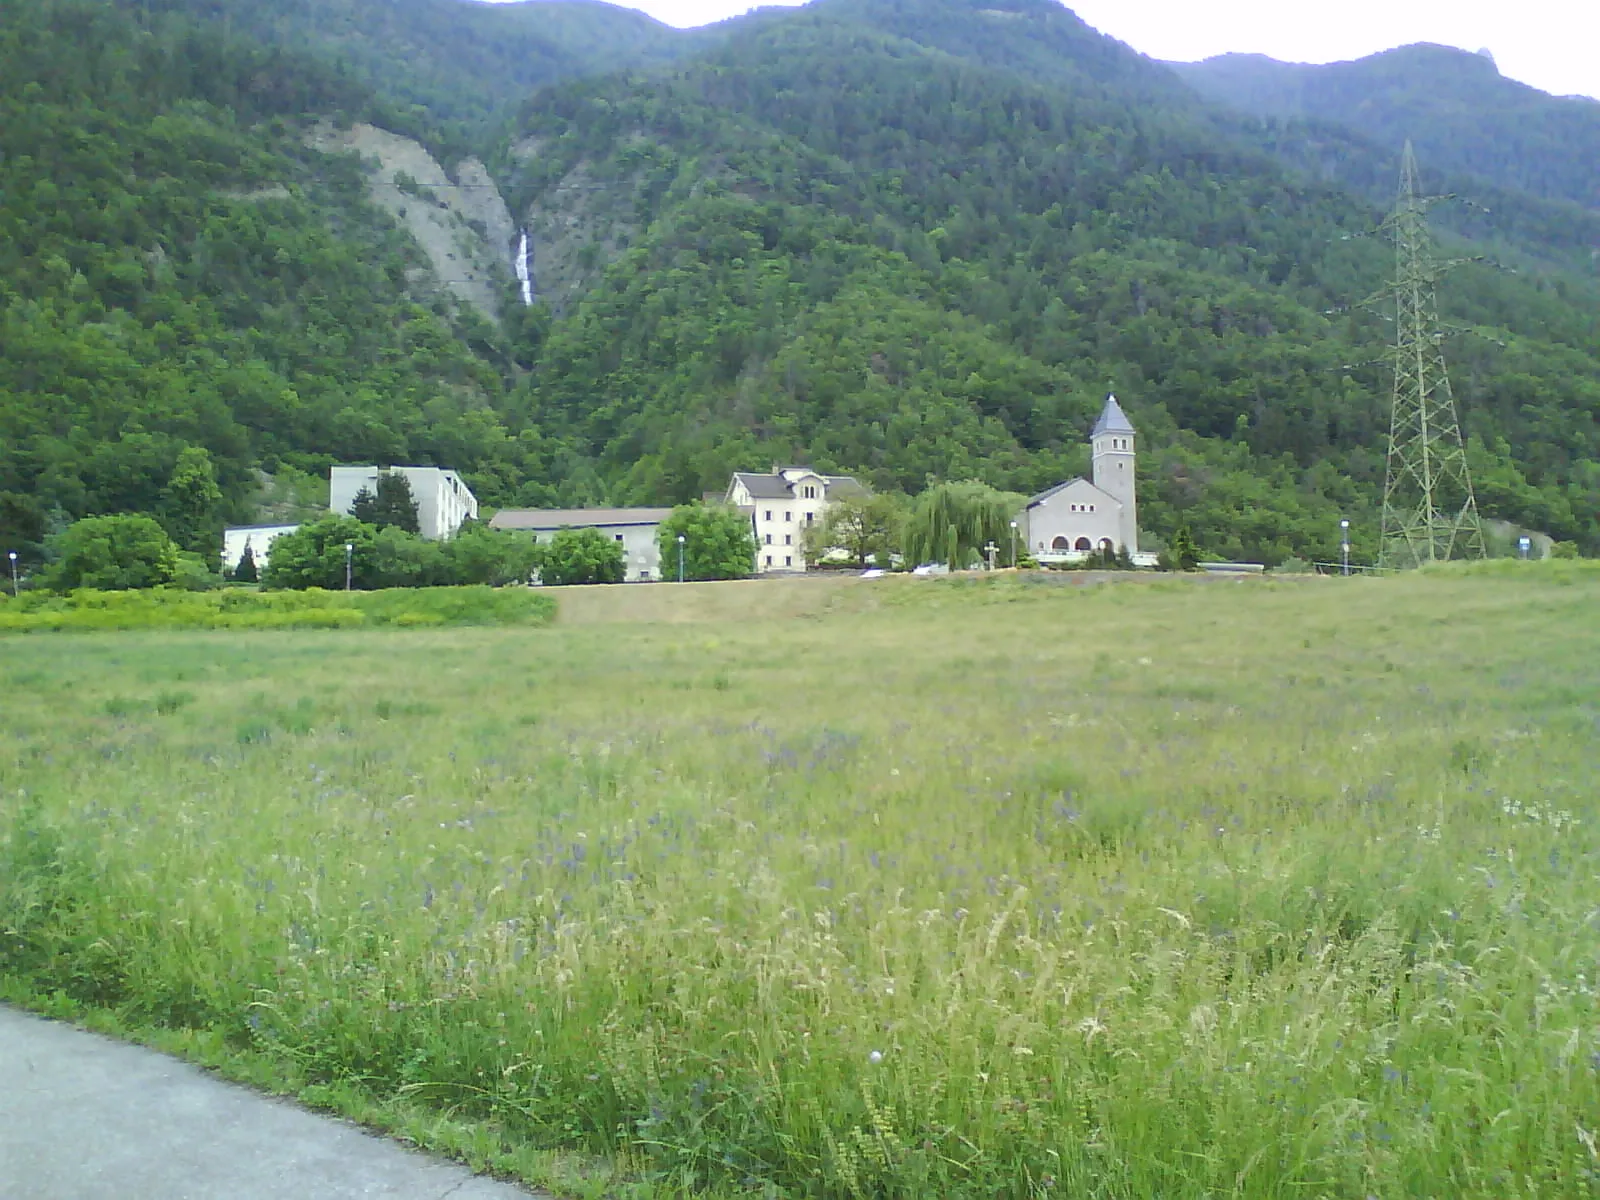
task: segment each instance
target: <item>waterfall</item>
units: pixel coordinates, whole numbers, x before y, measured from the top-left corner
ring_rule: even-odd
[[[530,246],[527,231],[523,230],[520,237],[520,242],[515,261],[515,271],[521,287],[522,300],[525,306],[531,306],[534,298],[534,290],[530,264]]]

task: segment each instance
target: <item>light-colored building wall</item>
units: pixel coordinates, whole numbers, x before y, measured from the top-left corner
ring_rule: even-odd
[[[1072,479],[1031,498],[1018,518],[1019,534],[1031,554],[1046,561],[1075,561],[1094,552],[1125,550],[1139,561],[1138,534],[1135,431],[1115,397],[1109,395],[1090,437],[1093,479]]]
[[[666,508],[639,508],[635,509],[549,510],[502,510],[489,521],[491,528],[528,532],[536,541],[549,542],[561,528],[593,528],[620,543],[624,552],[625,582],[648,582],[663,578],[657,539],[660,524],[672,511]],[[676,562],[667,563],[667,579],[676,578]]]
[[[1036,497],[1025,510],[1019,523],[1024,525],[1027,548],[1036,556],[1102,550],[1108,543],[1113,550],[1123,543],[1122,507],[1116,498],[1087,480],[1080,477]]]
[[[845,491],[862,492],[861,486],[853,477],[827,476],[808,468],[776,468],[771,474],[737,473],[731,479],[726,501],[749,516],[757,546],[755,567],[760,573],[799,573],[807,570],[803,540],[808,527],[824,523],[831,498]]]
[[[266,526],[232,527],[224,529],[222,559],[224,568],[231,571],[236,568],[246,546],[250,547],[257,570],[264,568],[269,558],[272,543],[279,537],[297,530],[299,525],[268,525]]]
[[[417,504],[419,531],[424,538],[439,539],[452,537],[466,520],[478,518],[478,501],[455,471],[431,467],[394,466],[383,468],[375,466],[337,466],[330,469],[330,510],[348,516],[351,512],[354,501],[363,488],[375,494],[380,473],[394,473],[405,477]]]

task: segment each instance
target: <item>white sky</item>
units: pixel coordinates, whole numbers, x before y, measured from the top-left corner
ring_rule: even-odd
[[[1504,75],[1556,94],[1582,94],[1600,98],[1600,0],[1069,0],[1068,6],[1092,26],[1156,58],[1178,61],[1196,60],[1231,51],[1263,53],[1285,61],[1322,62],[1345,60],[1421,40],[1472,50],[1489,48]],[[616,0],[678,27],[706,24],[749,10],[749,0]]]

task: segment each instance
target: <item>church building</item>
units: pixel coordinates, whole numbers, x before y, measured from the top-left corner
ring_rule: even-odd
[[[1138,529],[1135,475],[1135,430],[1114,396],[1109,396],[1091,434],[1092,479],[1075,478],[1031,497],[1018,520],[1019,532],[1030,552],[1042,562],[1071,562],[1092,553],[1125,548],[1130,555],[1138,555]]]

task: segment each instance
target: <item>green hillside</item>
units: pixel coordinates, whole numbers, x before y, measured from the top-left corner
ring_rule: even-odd
[[[336,72],[178,20],[156,19],[142,26],[105,5],[36,0],[6,6],[0,41],[0,539],[34,559],[47,530],[92,512],[166,512],[180,455],[187,446],[206,450],[222,494],[206,523],[247,516],[255,469],[289,463],[317,471],[333,459],[439,459],[481,469],[497,459],[505,436],[493,409],[504,389],[493,330],[447,303],[427,284],[418,250],[366,202],[360,172],[352,161],[313,154],[300,142],[301,114],[389,120],[386,105]]]
[[[221,494],[207,520],[251,519],[258,474],[356,460],[433,462],[461,469],[486,503],[674,502],[724,484],[728,470],[799,458],[911,492],[933,479],[974,477],[1024,492],[1084,469],[1083,435],[1107,388],[1115,388],[1142,429],[1142,524],[1161,537],[1188,523],[1207,550],[1268,559],[1331,554],[1340,515],[1373,538],[1388,398],[1383,314],[1360,307],[1390,269],[1372,198],[1318,168],[1305,135],[1206,105],[1170,73],[1043,0],[834,0],[730,23],[696,44],[602,5],[455,6],[444,0],[258,6],[0,1],[0,537],[36,558],[49,531],[88,513],[173,510],[184,449],[204,449]],[[1486,512],[1600,549],[1600,291],[1550,202],[1517,191],[1504,213],[1455,223],[1457,248],[1495,259],[1454,273],[1445,292],[1452,361]],[[360,164],[306,148],[312,126],[360,120],[427,139],[437,152],[483,150],[533,248],[543,303],[524,309],[508,296],[499,327],[453,300],[420,248],[370,201]],[[523,81],[695,51],[657,70],[561,79],[500,112],[493,53],[503,19],[558,46],[547,59],[510,57]],[[1332,129],[1344,169],[1394,177],[1377,143]],[[418,38],[432,46],[414,73],[391,69]]]
[[[467,151],[495,118],[534,88],[568,78],[665,63],[717,37],[714,31],[677,31],[639,12],[591,0],[529,0],[502,4],[455,0],[117,0],[143,12],[179,13],[211,22],[237,36],[315,56],[388,97],[414,127],[457,153]]]
[[[1024,491],[1082,467],[1080,445],[1091,408],[1109,385],[1125,397],[1146,435],[1143,519],[1157,533],[1190,521],[1210,544],[1233,554],[1327,553],[1340,510],[1366,523],[1381,477],[1388,383],[1380,364],[1389,333],[1381,316],[1351,306],[1383,285],[1390,255],[1367,235],[1382,215],[1335,187],[1307,182],[1179,101],[1162,102],[1160,67],[1025,1],[1012,19],[973,3],[820,5],[741,35],[668,77],[590,81],[541,94],[525,108],[519,136],[539,152],[505,162],[517,202],[537,209],[576,178],[606,185],[587,210],[595,245],[628,243],[599,284],[552,332],[526,398],[529,421],[572,442],[622,499],[683,498],[719,481],[729,466],[800,457],[902,488],[969,473]],[[1584,280],[1516,276],[1483,265],[1462,270],[1446,294],[1452,319],[1468,330],[1452,351],[1488,511],[1592,540],[1600,335]],[[984,46],[976,58],[1012,59],[986,30],[1019,28],[1018,44],[1041,44],[1036,18],[1095,48],[1042,83],[944,49]],[[933,47],[885,31],[933,30]]]

